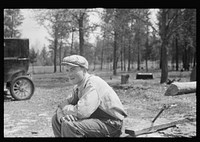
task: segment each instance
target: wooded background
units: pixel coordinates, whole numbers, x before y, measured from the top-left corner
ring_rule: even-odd
[[[64,57],[73,54],[80,54],[87,58],[90,64],[93,64],[95,69],[95,65],[100,65],[100,69],[102,69],[108,65],[112,69],[113,75],[116,75],[118,68],[124,71],[129,71],[134,67],[133,64],[137,64],[137,70],[145,69],[147,73],[149,69],[149,62],[158,63],[161,70],[161,78],[160,83],[166,82],[168,78],[169,62],[171,65],[171,69],[178,71],[182,70],[190,71],[188,70],[196,65],[196,9],[158,9],[156,16],[157,18],[157,28],[150,20],[151,9],[115,9],[103,9],[100,11],[97,9],[30,9],[38,23],[46,28],[50,36],[49,41],[49,46],[45,48],[45,45],[41,51],[36,51],[34,47],[30,47],[30,57],[32,65],[54,66],[54,72],[57,72],[57,65],[59,65]],[[22,24],[24,18],[19,9],[4,9],[4,38],[20,38],[20,31],[16,28]],[[89,14],[97,13],[101,20],[100,24],[91,24],[89,20]],[[100,33],[96,38],[96,44],[89,43],[89,35],[94,32],[100,27]],[[140,66],[144,62],[146,66]],[[61,73],[61,65],[59,70]]]

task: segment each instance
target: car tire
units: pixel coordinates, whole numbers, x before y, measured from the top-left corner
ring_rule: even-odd
[[[11,81],[10,90],[11,96],[16,100],[26,100],[31,98],[34,93],[35,88],[34,85],[34,84],[31,79],[25,76],[21,76],[17,77]]]

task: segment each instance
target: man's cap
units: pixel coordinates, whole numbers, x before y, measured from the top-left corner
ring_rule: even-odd
[[[62,63],[60,64],[64,65],[79,66],[83,67],[87,69],[88,69],[88,62],[83,56],[77,55],[73,55],[65,57],[64,56]]]

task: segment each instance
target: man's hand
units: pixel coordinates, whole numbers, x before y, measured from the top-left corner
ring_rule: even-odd
[[[62,119],[60,120],[61,122],[66,121],[77,121],[79,119],[75,116],[71,115],[66,115],[60,118]]]
[[[56,111],[57,115],[57,119],[60,124],[62,121],[76,121],[79,119],[75,116],[70,114],[64,115],[64,114],[61,108],[59,106],[58,109]]]

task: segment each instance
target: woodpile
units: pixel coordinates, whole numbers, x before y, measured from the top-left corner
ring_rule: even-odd
[[[185,94],[191,93],[195,93],[196,91],[196,81],[192,82],[174,82],[169,86],[164,95],[167,96],[173,96]]]
[[[126,128],[125,131],[126,134],[129,134],[129,138],[131,135],[132,137],[136,137],[140,135],[148,134],[153,133],[159,131],[161,131],[167,129],[171,127],[177,127],[175,126],[179,124],[190,123],[196,121],[196,118],[185,118],[183,119],[167,123],[154,126],[147,128],[141,129],[143,130],[134,131],[133,128]]]
[[[153,79],[153,74],[151,73],[137,73],[136,75],[136,79]]]

